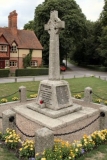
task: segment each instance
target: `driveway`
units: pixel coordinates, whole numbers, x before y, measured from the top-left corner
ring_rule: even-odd
[[[73,78],[74,76],[77,77],[81,77],[85,76],[88,77],[94,75],[92,76],[103,78],[101,79],[106,79],[107,77],[107,72],[103,72],[95,71],[85,68],[79,67],[69,63],[68,61],[67,64],[68,67],[70,69],[64,73],[62,73],[64,76],[64,78]]]

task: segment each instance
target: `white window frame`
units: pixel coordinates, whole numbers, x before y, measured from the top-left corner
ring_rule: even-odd
[[[10,61],[10,67],[17,67],[17,61],[12,61],[14,60]]]
[[[0,51],[5,52],[7,52],[7,45],[0,45]]]
[[[13,53],[17,53],[17,46],[16,45],[12,45],[11,48],[11,52]]]
[[[38,65],[37,61],[36,60],[34,61],[35,60],[31,61],[31,67],[37,67]]]

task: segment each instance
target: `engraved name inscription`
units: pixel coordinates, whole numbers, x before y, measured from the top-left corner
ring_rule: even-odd
[[[41,84],[41,90],[40,88],[41,92],[41,96],[44,102],[51,105],[52,95],[52,93],[51,86],[49,86]]]
[[[67,86],[57,86],[56,89],[57,99],[59,104],[67,104],[69,101],[68,89]]]

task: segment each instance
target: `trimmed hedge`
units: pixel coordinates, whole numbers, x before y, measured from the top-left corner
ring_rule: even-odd
[[[100,66],[94,65],[87,65],[87,68],[94,70],[106,72],[107,71],[107,67]]]
[[[31,69],[26,68],[28,69],[16,69],[15,74],[16,77],[21,76],[33,76],[44,75],[48,75],[48,68],[32,68],[34,69],[30,68]]]
[[[99,70],[100,71],[106,72],[107,71],[107,67],[100,67]]]
[[[0,77],[9,77],[10,70],[8,69],[0,69]]]

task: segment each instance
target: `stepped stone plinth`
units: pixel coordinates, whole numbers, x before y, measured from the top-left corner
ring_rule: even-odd
[[[41,109],[39,108],[37,104],[33,103],[29,103],[28,105],[24,105],[13,107],[13,109],[14,111],[22,116],[23,116],[31,121],[35,122],[35,125],[39,126],[37,124],[41,125],[41,129],[42,127],[46,127],[54,131],[57,131],[59,129],[63,129],[68,127],[69,125],[72,130],[72,126],[75,125],[75,126],[82,121],[83,121],[83,125],[81,126],[84,126],[84,122],[88,122],[86,124],[90,123],[88,121],[89,118],[93,119],[93,116],[97,116],[99,115],[99,111],[96,109],[86,107],[82,107],[79,105],[75,104],[74,103],[72,107],[70,107],[55,111],[47,108]]]
[[[47,108],[42,108],[42,109],[39,107],[40,106],[35,103],[30,103],[32,104],[29,104],[26,106],[27,108],[42,114],[52,118],[56,118],[69,114],[76,112],[82,109],[82,106],[77,104],[73,104],[73,106],[71,107],[72,106],[64,108],[59,110],[55,110]]]

